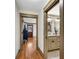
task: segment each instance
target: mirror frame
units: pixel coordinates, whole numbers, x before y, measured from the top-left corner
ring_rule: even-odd
[[[44,8],[44,12],[43,10],[44,14],[44,58],[47,59],[47,46],[46,42],[47,38],[47,16],[48,18],[47,12],[59,2],[60,2],[60,0],[50,0],[46,6]],[[59,44],[60,42],[60,59],[64,59],[64,0],[61,0],[60,8],[60,39]]]

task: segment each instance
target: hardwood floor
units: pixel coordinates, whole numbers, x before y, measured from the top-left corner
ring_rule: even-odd
[[[36,39],[34,38],[30,38],[29,37],[28,42],[24,43],[21,48],[20,51],[17,56],[16,59],[43,59],[45,58],[41,56],[38,50],[36,50]]]

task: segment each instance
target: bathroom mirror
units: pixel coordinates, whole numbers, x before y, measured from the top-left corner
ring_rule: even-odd
[[[48,32],[48,36],[60,36],[60,9],[59,4],[60,3],[56,4],[53,8],[49,10],[47,14],[48,14],[47,22],[48,26],[47,25]]]

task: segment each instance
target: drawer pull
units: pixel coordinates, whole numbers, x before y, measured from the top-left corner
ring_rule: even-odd
[[[54,41],[51,42],[54,43]]]

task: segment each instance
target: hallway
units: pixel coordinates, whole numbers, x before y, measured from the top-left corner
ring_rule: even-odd
[[[15,8],[16,6],[15,10],[16,22],[15,20],[16,24],[15,22],[16,29],[15,27],[16,32],[14,33],[16,33],[15,36],[15,57],[17,56],[17,58],[18,59],[29,59],[27,58],[31,59],[30,58],[33,57],[32,59],[34,58],[35,59],[39,59],[37,58],[41,59],[41,57],[39,56],[41,56],[34,46],[35,43],[32,43],[35,41],[32,41],[32,40],[27,43],[22,45],[21,47],[21,51],[20,48],[20,46],[23,41],[23,39],[21,35],[20,35],[23,31],[21,27],[21,22],[22,20],[22,23],[27,24],[25,23],[29,23],[35,24],[35,23],[33,23],[34,21],[33,22],[31,21],[28,22],[28,20],[26,16],[25,18],[26,14],[27,16],[32,15],[31,17],[35,18],[33,17],[37,18],[37,19],[36,23],[39,23],[36,25],[37,30],[36,31],[37,31],[36,35],[37,35],[38,44],[36,44],[43,54],[44,54],[44,34],[42,33],[44,33],[43,29],[44,31],[44,25],[43,27],[44,23],[43,15],[44,17],[43,10],[43,9],[45,6],[49,1],[50,0],[15,0],[16,4],[15,2]],[[30,46],[30,51],[32,51],[32,53],[31,53],[27,50],[29,50],[28,44],[29,46],[29,42],[30,42],[34,45],[31,47]],[[21,14],[25,14],[24,15],[24,19],[21,18]],[[27,55],[31,54],[31,57]],[[19,50],[20,50],[19,54],[18,53]],[[27,15],[28,13],[29,15]],[[27,21],[25,21],[26,19]],[[33,29],[35,30],[35,28]],[[30,37],[29,39],[31,39]],[[16,55],[18,54],[18,55],[19,56]]]
[[[38,50],[36,50],[36,39],[34,38],[30,38],[29,37],[28,42],[24,43],[21,48],[16,58],[17,59],[44,59],[40,54]]]
[[[60,0],[16,0],[15,9],[15,17],[16,15],[15,19],[16,17],[15,22],[16,22],[15,25],[15,34],[16,32],[15,37],[15,58],[18,59],[59,59],[64,58],[61,56],[65,53],[61,52],[64,51],[63,45],[65,44],[63,44],[64,40],[63,42],[64,36],[64,27],[63,14],[64,16],[63,11],[63,2],[62,0],[58,1]],[[27,42],[23,43],[23,40],[28,39],[25,37],[29,37]],[[25,32],[25,36],[24,34]],[[23,38],[24,37],[26,38]]]

